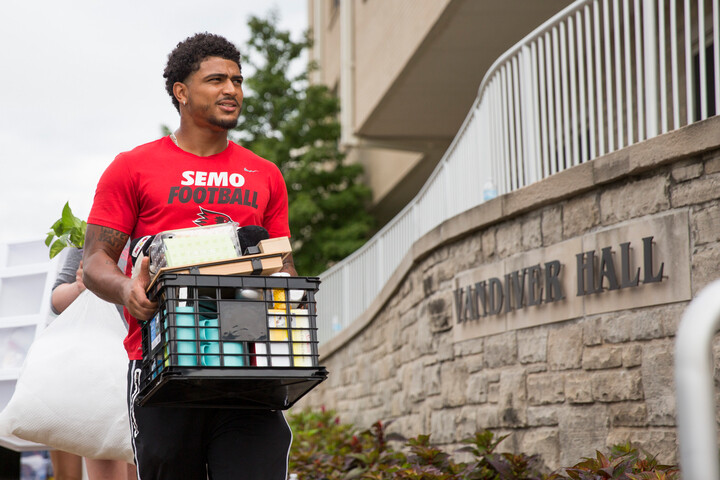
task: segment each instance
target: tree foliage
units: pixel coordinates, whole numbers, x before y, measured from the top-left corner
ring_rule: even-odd
[[[289,199],[289,217],[295,263],[300,275],[316,275],[362,246],[373,228],[373,219],[366,209],[371,190],[361,182],[363,170],[361,165],[348,163],[338,147],[341,126],[337,119],[340,107],[338,99],[325,85],[309,85],[308,75],[313,67],[298,68],[303,52],[312,45],[308,34],[298,41],[292,39],[289,32],[278,28],[278,14],[272,11],[267,18],[249,17],[250,37],[244,52],[243,67],[245,77],[243,110],[238,128],[233,135],[237,142],[278,165],[286,181]]]

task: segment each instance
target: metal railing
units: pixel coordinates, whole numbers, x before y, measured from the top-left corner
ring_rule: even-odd
[[[418,195],[366,245],[321,275],[323,286],[318,295],[320,342],[326,342],[361,315],[372,303],[416,240],[448,219],[483,203],[483,185],[492,179],[499,194],[511,192],[573,166],[720,113],[720,0],[580,0],[567,7],[501,56],[488,71],[479,88],[479,94],[453,142]]]
[[[684,480],[716,480],[720,478],[720,465],[718,461],[718,450],[714,377],[714,368],[712,352],[712,340],[720,325],[720,279],[706,287],[690,304],[684,314],[678,329],[675,350],[675,375],[678,421],[678,431],[682,471]]]

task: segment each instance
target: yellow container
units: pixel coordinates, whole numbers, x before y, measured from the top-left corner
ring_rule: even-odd
[[[284,289],[272,289],[273,298],[274,302],[273,307],[274,310],[280,310],[284,313],[286,313],[287,309],[286,297]]]
[[[272,366],[290,366],[290,350],[288,342],[287,317],[284,309],[268,309],[268,320],[270,347],[270,362]]]
[[[308,311],[304,309],[293,309],[291,319],[291,333],[293,342],[292,345],[294,366],[312,366],[312,356],[311,334],[309,322]]]

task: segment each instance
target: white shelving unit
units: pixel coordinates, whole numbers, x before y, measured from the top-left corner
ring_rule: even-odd
[[[9,243],[0,243],[0,411],[6,406],[12,396],[21,368],[31,344],[44,327],[51,312],[50,307],[50,293],[62,261],[62,254],[51,260],[48,256],[48,250],[42,239]],[[2,437],[0,441],[1,446],[19,451],[29,449],[34,445],[14,438]]]

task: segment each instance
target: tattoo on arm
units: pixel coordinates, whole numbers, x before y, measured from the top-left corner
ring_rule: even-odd
[[[91,251],[101,250],[105,252],[108,256],[116,261],[120,256],[128,238],[127,234],[111,228],[96,225],[88,226],[86,235],[85,244],[86,251]]]
[[[106,243],[109,246],[114,250],[123,248],[127,240],[127,235],[119,231],[106,227],[100,227],[100,231],[98,235],[98,241]]]

